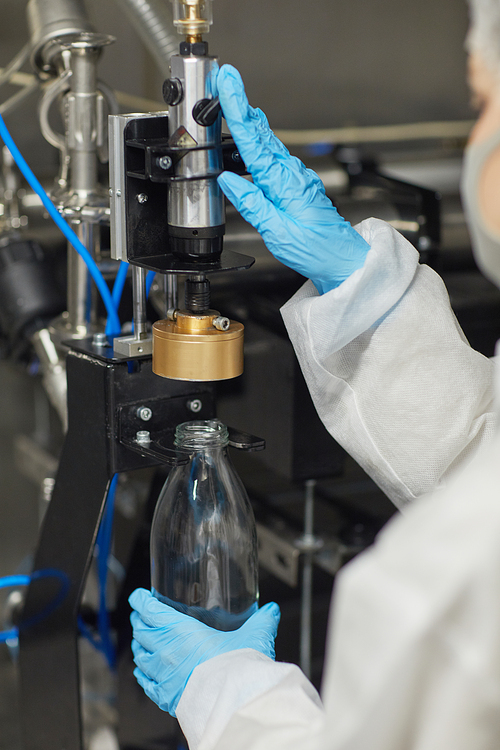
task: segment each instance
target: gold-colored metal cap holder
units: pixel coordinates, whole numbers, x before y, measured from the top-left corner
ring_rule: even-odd
[[[171,379],[191,381],[213,381],[231,379],[243,373],[243,352],[244,326],[240,323],[222,318],[217,311],[212,310],[197,315],[183,310],[176,312],[175,320],[159,320],[153,326],[153,356],[152,369],[155,374]]]

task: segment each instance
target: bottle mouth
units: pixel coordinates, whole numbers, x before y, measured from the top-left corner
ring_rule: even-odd
[[[214,419],[212,420],[197,420],[183,423],[177,426],[175,432],[175,445],[179,447],[199,449],[224,446],[228,444],[228,431],[226,426],[218,420]]]

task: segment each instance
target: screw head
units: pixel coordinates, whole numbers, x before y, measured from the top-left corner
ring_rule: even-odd
[[[171,157],[164,155],[166,156],[159,157],[158,162],[159,167],[163,170],[167,170],[171,168],[172,164],[172,160]]]
[[[236,150],[231,155],[232,160],[236,163],[240,163],[242,161],[240,153]]]
[[[153,414],[151,408],[142,406],[137,409],[137,416],[143,421],[148,421],[152,418]]]
[[[213,320],[213,325],[217,330],[222,331],[226,331],[230,328],[231,322],[227,317],[219,316]]]
[[[136,442],[140,444],[149,444],[151,440],[150,433],[149,431],[145,430],[141,430],[136,432]]]
[[[196,413],[200,412],[202,408],[203,405],[201,400],[199,399],[193,399],[187,402],[187,407],[191,412]]]
[[[139,204],[145,204],[148,200],[148,195],[144,193],[141,193],[136,196],[136,199]]]

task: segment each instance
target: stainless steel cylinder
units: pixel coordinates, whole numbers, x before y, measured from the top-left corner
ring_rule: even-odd
[[[93,48],[71,48],[71,65],[72,73],[70,81],[71,89],[66,98],[66,126],[68,150],[71,160],[71,190],[82,195],[95,192],[98,181],[97,164],[97,151],[103,128],[103,115],[98,112],[102,102],[97,90],[97,63],[99,51]]]
[[[192,178],[207,175],[215,175],[204,179],[180,181],[171,183],[169,199],[168,222],[170,226],[190,229],[194,231],[201,228],[219,227],[224,224],[225,218],[223,196],[216,179],[222,168],[220,152],[212,150],[197,150],[186,153],[178,162],[176,170],[178,176]],[[177,104],[169,109],[169,119],[170,145],[203,146],[218,146],[221,142],[221,116],[220,113],[214,123],[206,127],[198,124],[193,117],[193,109],[197,103],[205,99],[211,99],[215,97],[214,84],[218,67],[217,59],[209,56],[181,55],[173,55],[171,62],[171,77],[180,81],[182,88],[182,100]]]
[[[67,323],[72,335],[80,336],[85,334],[87,330],[88,273],[88,269],[84,261],[68,242],[67,295],[68,316]],[[93,256],[93,226],[84,222],[73,227],[79,238]]]
[[[27,7],[27,18],[31,41],[33,46],[32,55],[32,65],[41,72],[50,72],[53,67],[53,58],[60,52],[60,46],[56,40],[68,36],[85,32],[92,33],[94,30],[88,19],[83,0],[29,0]]]

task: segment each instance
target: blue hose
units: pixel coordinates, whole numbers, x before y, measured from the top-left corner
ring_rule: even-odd
[[[120,321],[109,289],[96,263],[74,231],[59,213],[20,152],[8,130],[3,119],[0,114],[0,136],[9,150],[17,165],[27,181],[40,198],[45,208],[55,223],[85,262],[98,288],[106,308],[108,315],[106,327],[106,334],[113,336],[118,335],[121,331]]]
[[[0,578],[0,589],[4,588],[20,586],[25,586],[29,585],[31,578],[29,575],[11,575]]]
[[[8,640],[14,639],[18,637],[18,632],[17,628],[12,628],[12,629],[5,631],[0,632],[0,643],[5,642]]]
[[[23,586],[29,585],[30,581],[30,576],[26,575],[11,575],[0,578],[0,589],[12,587]],[[9,630],[0,632],[0,643],[5,642],[10,639],[14,639],[18,637],[18,631],[16,627]]]
[[[147,274],[146,279],[146,297],[149,297],[149,293],[156,274],[156,272],[150,270]]]
[[[121,261],[120,264],[119,269],[116,275],[113,287],[112,294],[113,303],[117,311],[118,311],[128,271],[129,265],[126,261]]]

